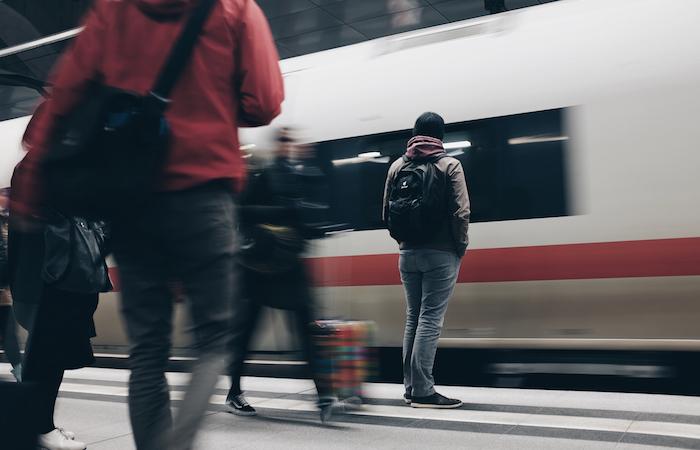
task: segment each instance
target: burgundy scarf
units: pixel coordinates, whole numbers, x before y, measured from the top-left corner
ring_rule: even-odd
[[[406,156],[410,159],[421,159],[435,156],[446,153],[443,147],[443,143],[441,140],[431,137],[418,135],[410,139],[407,145]]]

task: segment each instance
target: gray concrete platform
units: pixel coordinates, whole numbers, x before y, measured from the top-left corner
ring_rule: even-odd
[[[367,404],[359,411],[339,411],[330,425],[322,425],[315,410],[313,385],[307,380],[264,378],[244,378],[243,386],[250,401],[259,411],[258,417],[238,417],[225,412],[223,405],[228,382],[222,378],[212,399],[210,409],[199,437],[197,449],[375,449],[461,448],[480,449],[609,449],[632,450],[671,448],[700,448],[700,398],[660,395],[457,387],[439,387],[440,392],[463,400],[466,404],[458,410],[426,410],[407,407],[401,400],[402,386],[389,384],[368,384],[366,388]],[[66,373],[57,407],[56,424],[75,432],[79,439],[88,442],[91,450],[134,450],[127,412],[127,370],[90,368]],[[187,381],[187,374],[172,373],[168,376],[175,408]],[[9,366],[0,364],[0,377],[8,373]]]

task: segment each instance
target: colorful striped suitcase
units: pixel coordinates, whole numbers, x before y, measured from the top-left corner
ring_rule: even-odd
[[[376,372],[376,355],[373,347],[374,335],[374,323],[366,321],[355,321],[324,320],[315,322],[315,338],[317,349],[318,362],[317,367],[319,372],[317,378],[327,391],[342,401],[359,402],[364,397],[363,384],[373,378]]]

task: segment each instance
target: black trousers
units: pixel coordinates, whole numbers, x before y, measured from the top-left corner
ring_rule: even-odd
[[[296,330],[300,342],[303,355],[307,363],[307,376],[313,379],[320,398],[328,396],[329,390],[319,377],[317,348],[315,344],[312,323],[315,319],[313,298],[311,294],[308,278],[304,267],[301,263],[286,274],[266,275],[243,269],[241,273],[243,303],[245,312],[239,316],[234,326],[231,344],[231,362],[229,366],[229,373],[231,380],[230,396],[242,393],[240,381],[252,338],[256,329],[262,308],[266,306],[287,310],[293,319],[292,324]]]
[[[118,265],[122,291],[122,311],[130,343],[129,411],[136,447],[140,450],[187,449],[191,447],[219,375],[225,372],[232,318],[237,306],[235,252],[236,247],[234,205],[231,193],[224,185],[210,184],[189,190],[158,194],[148,208],[125,219],[113,222],[113,237],[114,255]],[[171,344],[173,306],[172,281],[180,284],[188,301],[195,350],[198,358],[184,399],[174,420],[171,415],[168,385],[165,376]]]
[[[49,432],[56,428],[54,421],[54,416],[55,406],[60,386],[62,382],[64,371],[62,368],[53,367],[40,370],[24,370],[22,382],[34,386],[35,402],[33,406],[33,428],[37,434],[44,434]]]
[[[92,364],[94,360],[90,339],[95,335],[92,318],[97,306],[97,294],[76,294],[59,291],[44,285],[40,304],[28,304],[16,301],[14,305],[18,321],[28,332],[28,337],[22,371],[22,382],[33,387],[35,399],[32,408],[32,428],[38,435],[47,433],[55,429],[54,418],[55,404],[65,369],[76,369]]]

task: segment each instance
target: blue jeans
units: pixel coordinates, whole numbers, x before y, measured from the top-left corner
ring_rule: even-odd
[[[434,393],[433,365],[446,310],[457,279],[461,261],[456,253],[429,249],[413,249],[400,251],[399,267],[406,296],[407,307],[403,351],[403,360],[404,382],[407,394],[417,397],[429,396]]]

